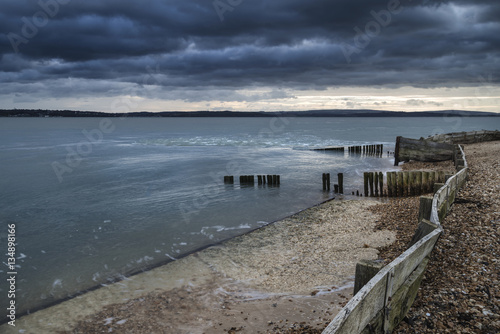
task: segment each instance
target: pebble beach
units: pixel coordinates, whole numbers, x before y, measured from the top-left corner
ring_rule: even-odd
[[[19,319],[14,332],[4,325],[0,327],[6,333],[18,333],[20,329],[28,333],[320,333],[352,296],[355,264],[360,259],[378,259],[388,263],[406,249],[418,223],[418,197],[408,197],[381,202],[369,199],[328,201],[255,231],[201,251],[169,264],[94,291]],[[464,146],[470,169],[469,180],[458,195],[450,213],[442,224],[445,230],[434,251],[415,304],[395,332],[400,333],[497,333],[500,329],[498,277],[498,224],[500,220],[497,195],[500,189],[498,161],[500,141]],[[453,170],[451,163],[414,163],[403,164],[403,169]]]

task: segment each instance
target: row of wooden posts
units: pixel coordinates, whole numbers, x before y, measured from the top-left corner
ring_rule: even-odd
[[[338,183],[334,185],[334,192],[337,193],[343,194],[343,173],[338,173],[337,175],[338,179]],[[331,186],[330,173],[323,173],[322,178],[323,186],[323,190],[328,191],[330,191]]]
[[[349,146],[347,148],[343,146],[322,148],[313,150],[320,151],[332,151],[345,153],[346,149],[349,154],[357,154],[369,156],[382,156],[383,152],[383,144],[375,144],[371,145],[367,145]]]
[[[364,172],[364,192],[365,196],[378,197],[386,196],[391,197],[418,196],[422,194],[433,192],[434,184],[437,183],[444,183],[446,177],[444,171],[402,171],[398,172],[387,172],[386,177],[386,188],[384,188],[384,177],[382,172]],[[359,191],[357,191],[357,195],[359,195]]]
[[[352,146],[348,147],[348,152],[351,154],[359,154],[375,156],[382,156],[383,152],[383,144],[376,144],[372,145]]]
[[[259,185],[265,184],[272,185],[280,185],[280,175],[257,175],[257,181]],[[255,176],[253,175],[241,175],[239,178],[240,185],[246,184],[245,185],[255,184]],[[234,176],[224,176],[224,183],[229,184],[234,184]]]

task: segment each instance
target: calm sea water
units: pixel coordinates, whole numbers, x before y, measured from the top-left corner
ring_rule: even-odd
[[[385,151],[393,150],[395,137],[399,135],[416,138],[437,133],[499,128],[500,118],[451,118],[133,118],[117,119],[79,118],[0,118],[0,234],[2,247],[7,248],[7,224],[16,224],[17,289],[16,298],[19,313],[45,306],[91,288],[171,260],[200,248],[259,227],[332,197],[322,191],[321,174],[327,172],[332,174],[332,181],[336,183],[336,173],[343,172],[346,193],[361,189],[362,172],[368,170],[392,170],[393,159],[385,154],[382,158],[357,156],[311,151],[310,148],[341,145],[384,144]],[[223,184],[223,175],[248,175],[254,174],[281,174],[281,185],[277,187],[228,185]],[[6,279],[0,281],[0,295],[7,295]],[[6,307],[7,298],[2,298],[0,308]],[[8,270],[4,265],[0,270],[4,277]],[[7,254],[1,262],[6,263]]]

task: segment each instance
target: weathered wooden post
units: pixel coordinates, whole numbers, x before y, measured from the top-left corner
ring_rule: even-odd
[[[273,184],[272,175],[267,175],[267,181],[268,185],[272,185]]]
[[[280,175],[277,175],[277,185],[280,185]]]
[[[365,197],[368,196],[368,189],[369,179],[368,172],[364,172],[364,193]]]
[[[392,187],[392,174],[391,172],[387,172],[386,174],[387,184],[387,193],[388,197],[392,197],[393,196]]]
[[[408,174],[409,193],[410,196],[414,196],[415,194],[415,185],[414,183],[415,179],[415,175],[414,171],[409,171]]]
[[[437,182],[433,184],[433,192],[436,193],[440,188],[444,186],[444,183],[437,183]]]
[[[277,175],[272,175],[272,177],[273,183],[271,184],[276,185],[277,185]]]
[[[429,190],[432,191],[433,191],[434,187],[434,184],[437,182],[436,177],[436,172],[434,171],[430,171],[429,174]]]
[[[433,231],[438,228],[438,226],[427,219],[424,218],[420,220],[419,224],[411,241],[409,247],[413,246],[414,244],[427,235]]]
[[[381,172],[379,172],[379,180],[380,196],[382,197],[384,196],[383,185],[383,173]]]
[[[398,186],[399,188],[398,181],[399,183],[398,176],[398,172],[391,172],[392,178],[392,185],[391,185],[393,189],[392,194],[393,192],[393,197],[397,197],[398,195]]]
[[[423,186],[422,185],[423,173],[422,171],[418,171],[417,173],[416,171],[416,191],[415,191],[417,196],[420,196],[422,193]]]
[[[403,173],[403,191],[402,196],[408,196],[408,181],[409,173],[406,171],[401,173]]]
[[[354,295],[380,271],[384,266],[382,261],[378,260],[360,260],[356,265],[355,274]]]
[[[344,193],[343,186],[343,173],[338,173],[338,179],[339,193],[342,194]]]
[[[334,193],[339,193],[339,185],[338,184],[334,184]]]
[[[432,196],[420,196],[420,200],[419,213],[418,221],[422,221],[420,220],[425,219],[429,220],[431,215],[432,204],[433,198]]]
[[[370,172],[369,175],[369,180],[370,196],[373,197],[374,197],[374,186],[373,181],[374,183],[374,177],[373,172]]]
[[[402,197],[404,196],[404,176],[404,172],[398,172],[398,187],[397,196]]]
[[[374,182],[375,192],[375,196],[378,197],[378,192],[379,194],[378,188],[379,182],[378,177],[378,173],[376,172],[374,172]]]
[[[430,192],[429,177],[429,172],[425,171],[423,172],[422,173],[422,192],[424,193],[428,193]]]
[[[401,136],[399,136],[396,138],[396,142],[394,156],[395,157],[394,162],[394,166],[398,166],[399,162],[399,150],[401,138]]]
[[[330,190],[330,174],[328,173],[323,173],[323,190]]]
[[[438,178],[438,182],[444,183],[445,181],[445,172],[443,171],[439,171],[438,173],[439,177]]]
[[[391,178],[391,185],[390,185],[392,192],[392,197],[397,197],[398,195],[398,173],[396,172],[390,172]]]

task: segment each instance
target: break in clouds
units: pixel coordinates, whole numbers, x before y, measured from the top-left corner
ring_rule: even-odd
[[[28,101],[44,98],[100,98],[127,95],[161,100],[208,101],[255,101],[261,99],[295,97],[289,91],[318,90],[340,87],[396,87],[410,86],[422,88],[451,87],[470,87],[499,84],[500,6],[499,1],[475,0],[431,1],[425,0],[313,0],[309,1],[295,0],[194,0],[186,1],[156,0],[142,1],[120,0],[98,1],[34,0],[1,1],[0,22],[0,100]],[[271,91],[261,94],[241,92],[260,87],[271,87]],[[421,104],[416,100],[408,103]]]

